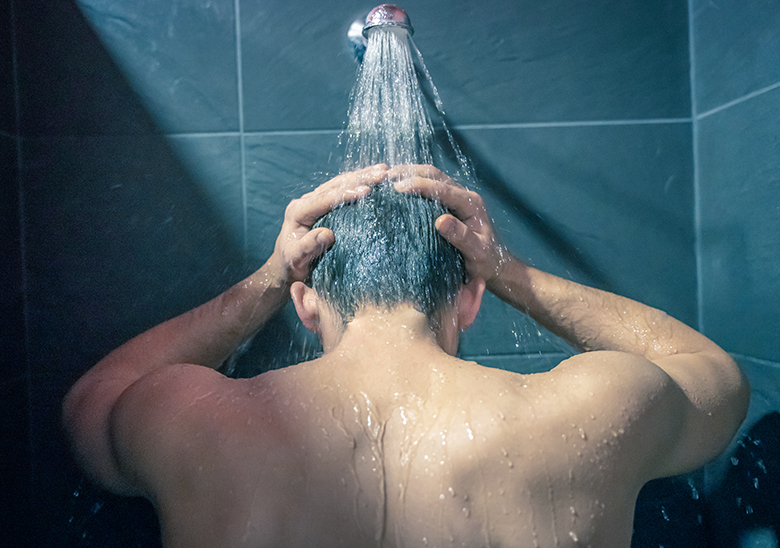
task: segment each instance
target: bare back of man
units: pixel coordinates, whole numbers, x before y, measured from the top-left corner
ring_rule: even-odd
[[[147,496],[157,508],[166,548],[316,546],[498,546],[619,548],[630,546],[634,500],[645,481],[697,468],[723,450],[745,415],[750,390],[737,366],[722,349],[684,324],[638,302],[571,282],[535,269],[514,258],[495,239],[481,199],[430,166],[379,166],[338,176],[288,206],[274,252],[262,269],[207,303],[144,332],[107,355],[75,384],[64,401],[63,418],[77,458],[92,478],[114,493]],[[360,306],[347,318],[332,307],[331,296],[305,284],[312,260],[334,245],[334,232],[314,223],[338,204],[368,196],[373,186],[390,181],[398,192],[412,192],[444,204],[452,213],[435,218],[435,229],[463,255],[467,275],[448,301],[427,314],[405,300],[385,307]],[[518,375],[455,359],[459,333],[475,319],[485,288],[583,351],[544,375]],[[237,347],[258,331],[291,297],[302,323],[320,336],[323,358],[247,379],[230,379],[215,371]]]
[[[595,353],[576,357],[547,374],[517,375],[449,357],[426,335],[411,328],[415,318],[391,315],[373,317],[372,325],[385,324],[357,342],[346,335],[342,348],[317,360],[245,380],[231,380],[197,366],[187,366],[148,378],[129,393],[115,420],[133,425],[137,435],[123,436],[123,461],[133,464],[160,512],[166,547],[258,546],[564,546],[625,547],[630,543],[634,501],[645,478],[642,465],[666,449],[653,435],[664,423],[664,374],[648,362],[632,365],[633,356]],[[654,383],[658,398],[646,396]],[[638,375],[646,377],[645,386],[637,387]],[[405,327],[388,334],[394,323]],[[631,374],[631,385],[620,380]],[[149,446],[148,439],[165,440]]]

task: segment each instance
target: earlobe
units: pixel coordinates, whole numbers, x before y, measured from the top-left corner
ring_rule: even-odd
[[[319,311],[317,296],[313,289],[299,281],[295,281],[290,288],[291,297],[298,315],[305,327],[317,335],[321,335]]]
[[[466,284],[461,289],[458,295],[458,307],[457,312],[458,326],[461,331],[469,327],[475,319],[480,308],[486,284],[484,279],[480,278],[473,278]]]

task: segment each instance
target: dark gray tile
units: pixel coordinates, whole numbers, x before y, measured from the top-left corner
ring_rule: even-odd
[[[17,133],[13,52],[11,7],[10,0],[0,0],[0,131],[13,135]]]
[[[780,6],[775,0],[753,0],[747,3],[731,2],[713,2],[709,0],[692,0],[693,12],[695,71],[697,102],[697,111],[702,113],[753,92],[780,81]]]
[[[370,7],[362,14],[359,8],[337,0],[307,1],[291,4],[282,0],[265,1],[241,0],[241,27],[242,67],[245,129],[249,131],[289,129],[339,129],[346,118],[350,90],[355,80],[357,65],[347,40],[347,31],[352,21],[366,14]]]
[[[483,357],[491,357],[498,353],[500,361],[509,356],[523,356],[544,353],[571,352],[571,348],[563,341],[530,319],[522,312],[501,301],[491,294],[486,293],[476,320],[470,327],[461,333],[458,354],[465,359],[472,359],[483,365],[489,365],[501,368],[507,368],[502,365],[493,365],[483,361]],[[522,372],[510,366],[510,370]]]
[[[238,129],[236,48],[233,0],[216,0],[207,7],[155,2],[102,2],[80,1],[81,12],[72,2],[40,3],[20,2],[18,18],[23,129],[26,134],[41,135],[80,134],[121,134],[158,131],[177,132],[225,131]]]
[[[669,0],[659,2],[613,1],[583,4],[574,9],[564,0],[545,2],[496,0],[486,3],[442,0],[420,0],[406,7],[416,31],[414,36],[453,123],[470,124],[568,120],[685,117],[690,115],[687,15],[685,3]],[[241,7],[242,43],[246,129],[339,128],[346,114],[348,92],[355,79],[355,69],[344,37],[351,21],[361,14],[335,0],[297,3],[293,12],[280,0],[258,3],[245,0]]]
[[[780,90],[775,90],[700,120],[699,160],[701,197],[701,260],[703,305],[703,322],[705,333],[729,351],[780,362],[780,310],[776,305],[780,300],[780,148],[777,130],[780,119]]]
[[[29,537],[31,474],[30,420],[29,393],[24,360],[13,361],[4,357],[3,362],[4,376],[0,381],[0,462],[3,472],[0,476],[0,487],[6,502],[0,510],[0,525],[4,544],[14,546],[30,546]]]
[[[333,132],[282,135],[249,135],[245,137],[248,225],[248,248],[251,256],[264,260],[270,256],[283,219],[285,207],[293,199],[301,196],[327,180],[330,174],[337,174],[339,162],[333,155],[338,143],[338,134]]]
[[[158,125],[167,132],[229,131],[238,129],[238,107],[235,14],[234,0],[214,0],[204,3],[171,3],[143,0],[132,2],[113,2],[102,0],[77,0],[82,12],[143,102]]]
[[[0,264],[0,278],[3,288],[0,294],[0,361],[4,363],[24,364],[24,349],[23,292],[23,281],[21,243],[21,228],[19,214],[19,189],[17,169],[17,144],[14,138],[0,135],[0,166],[4,178],[0,188],[0,256],[4,257]],[[25,372],[16,368],[10,368],[0,371],[0,380],[9,375],[14,376]]]
[[[72,1],[58,2],[15,2],[20,100],[20,132],[25,136],[44,135],[122,134],[154,132],[158,129],[124,76]]]
[[[544,270],[629,297],[662,309],[688,324],[696,325],[692,173],[690,123],[479,130],[462,131],[463,147],[474,161],[482,193],[493,216],[498,234],[517,256]]]
[[[334,132],[287,135],[250,135],[245,137],[246,174],[247,182],[247,247],[251,261],[259,265],[272,255],[275,242],[282,224],[285,208],[290,201],[301,196],[329,178],[329,174],[336,174],[339,161],[330,158],[338,143],[338,135]],[[256,338],[248,356],[239,363],[239,374],[244,375],[299,362],[312,357],[321,350],[318,341],[300,322],[292,306],[288,305]]]
[[[24,285],[21,246],[21,228],[19,216],[19,189],[17,167],[17,139],[0,134],[0,167],[4,176],[0,188],[0,282],[3,286],[0,292],[0,468],[3,472],[0,476],[0,486],[6,502],[0,512],[0,530],[5,543],[16,546],[29,546],[29,531],[25,528],[29,525],[30,461],[30,419],[28,370],[25,349]]]
[[[224,156],[212,158],[216,168],[193,177],[166,140],[157,136],[129,137],[70,138],[26,140],[24,182],[27,262],[32,374],[36,383],[53,387],[66,385],[93,363],[128,338],[217,294],[240,276],[244,260],[243,241],[230,232],[230,224],[221,216],[229,204],[235,204],[231,217],[242,217],[239,168],[235,167],[233,185],[226,178],[210,180],[214,172],[238,159],[236,138],[213,138],[224,140],[207,148],[206,141],[198,141],[198,146]],[[214,193],[232,191],[233,199],[225,194],[215,206]]]
[[[217,217],[221,229],[235,245],[244,244],[245,234],[244,197],[242,182],[240,139],[238,136],[191,136],[181,135],[169,137],[167,141],[178,159],[187,172],[189,178],[194,185],[204,205]]]
[[[685,3],[672,0],[645,2],[639,0],[580,3],[574,10],[568,1],[494,0],[486,3],[434,0],[409,9],[413,24],[418,28],[415,39],[453,122],[463,124],[688,117],[690,113],[687,17]]]

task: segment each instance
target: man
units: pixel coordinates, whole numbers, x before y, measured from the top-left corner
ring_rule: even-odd
[[[723,450],[745,415],[749,391],[744,378],[729,356],[708,339],[663,313],[630,300],[560,279],[522,264],[497,242],[481,199],[431,166],[379,166],[341,175],[289,205],[272,257],[258,272],[205,305],[151,329],[108,355],[74,386],[64,404],[64,420],[79,459],[94,478],[113,493],[147,496],[157,508],[166,547],[299,546],[557,546],[628,547],[631,536],[634,504],[641,486],[651,479],[696,469]],[[488,368],[454,358],[459,334],[477,315],[484,287],[585,351],[545,374],[521,375]],[[304,324],[320,336],[325,354],[320,359],[242,380],[228,379],[214,370],[285,302],[289,293]]]

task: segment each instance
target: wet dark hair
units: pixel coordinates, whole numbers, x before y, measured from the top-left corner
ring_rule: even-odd
[[[315,223],[314,227],[327,227],[335,233],[335,244],[313,267],[310,279],[311,286],[333,309],[341,318],[345,325],[354,318],[356,312],[367,306],[390,310],[402,304],[410,304],[428,317],[432,328],[437,327],[438,312],[451,303],[466,280],[465,263],[462,254],[435,230],[435,219],[449,211],[438,202],[417,196],[398,192],[387,182],[374,188],[371,193],[356,202],[337,207]]]

